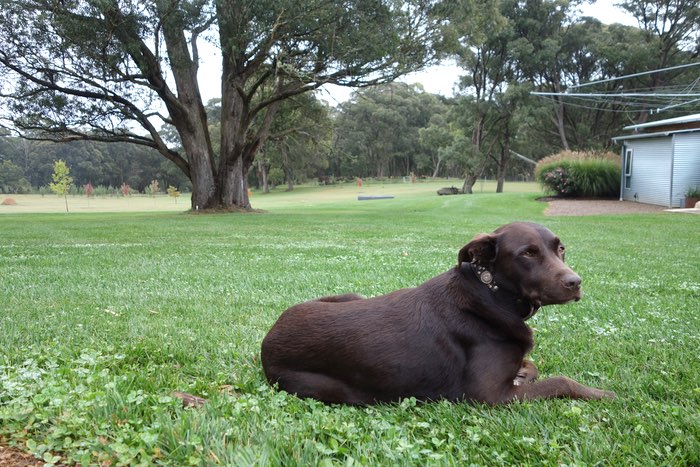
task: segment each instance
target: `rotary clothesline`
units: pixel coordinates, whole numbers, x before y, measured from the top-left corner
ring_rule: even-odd
[[[651,113],[655,113],[700,102],[700,76],[687,85],[676,85],[651,88],[640,88],[626,89],[621,85],[611,91],[583,92],[578,92],[578,89],[589,86],[599,85],[631,78],[685,68],[700,66],[700,62],[682,65],[589,82],[571,86],[565,92],[532,92],[531,94],[557,101],[564,101],[566,105],[594,110],[631,113],[647,110]]]

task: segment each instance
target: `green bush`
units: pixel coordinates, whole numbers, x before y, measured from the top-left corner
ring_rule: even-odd
[[[268,179],[270,183],[274,186],[280,185],[285,182],[285,175],[284,171],[280,168],[274,167],[269,170]]]
[[[696,185],[695,187],[688,187],[685,193],[686,197],[689,198],[700,198],[700,186]]]
[[[609,153],[575,153],[567,152],[562,154],[548,157],[538,163],[535,172],[538,181],[547,192],[562,197],[615,197],[619,194],[621,173],[619,157]]]

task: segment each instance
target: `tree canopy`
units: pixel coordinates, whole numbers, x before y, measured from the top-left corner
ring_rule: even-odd
[[[317,0],[252,1],[226,0],[160,0],[152,2],[125,0],[3,0],[0,15],[0,72],[3,79],[1,120],[6,127],[30,137],[48,137],[63,141],[82,139],[128,142],[153,148],[179,168],[192,181],[192,208],[249,208],[245,176],[266,139],[282,101],[328,83],[350,86],[365,86],[389,81],[424,64],[430,58],[434,16],[430,15],[433,3],[427,0],[388,1],[376,0],[335,1]],[[197,74],[202,39],[218,46],[222,55],[220,140],[215,154]],[[159,134],[160,125],[171,126],[178,135],[180,147],[174,147]]]
[[[356,92],[350,100],[340,106],[336,121],[336,141],[333,158],[336,170],[362,177],[373,176],[381,178],[398,173],[406,175],[415,170],[416,159],[420,153],[419,130],[427,126],[431,116],[446,109],[437,97],[413,86],[400,83],[394,83],[389,85],[379,86]]]
[[[294,0],[251,2],[227,0],[165,0],[138,2],[131,0],[0,0],[0,123],[11,133],[0,138],[0,191],[18,191],[47,183],[53,161],[64,159],[78,182],[118,186],[125,182],[141,190],[153,180],[193,191],[192,208],[249,208],[247,184],[296,183],[310,177],[401,176],[462,176],[467,193],[479,176],[494,176],[501,190],[506,177],[519,177],[532,171],[510,157],[514,152],[536,159],[560,151],[608,148],[623,125],[644,121],[652,111],[691,112],[700,108],[693,99],[667,100],[663,93],[696,94],[698,66],[651,73],[658,68],[695,64],[700,53],[700,8],[691,0],[624,0],[621,5],[638,19],[639,27],[605,23],[578,15],[579,0],[473,0],[349,1]],[[464,71],[455,97],[443,98],[392,80],[436,57],[453,57]],[[199,68],[205,43],[219,49],[221,60],[221,96],[205,104],[202,100]],[[356,87],[351,99],[332,110],[308,92],[328,83]],[[648,98],[622,99],[619,90],[653,90],[665,103]],[[16,140],[15,136],[69,142],[61,145]],[[582,84],[595,93],[588,99],[576,91]],[[550,94],[547,99],[531,96],[531,91]]]

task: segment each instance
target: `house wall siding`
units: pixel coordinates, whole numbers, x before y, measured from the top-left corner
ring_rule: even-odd
[[[673,150],[672,136],[637,140],[629,140],[625,142],[626,147],[633,149],[633,161],[631,183],[630,189],[622,188],[623,200],[636,201],[651,204],[671,207],[672,154]]]
[[[671,198],[673,203],[673,207],[682,207],[681,203],[685,197],[685,193],[688,187],[700,186],[700,132],[692,132],[694,133],[675,134],[673,137],[673,174]]]

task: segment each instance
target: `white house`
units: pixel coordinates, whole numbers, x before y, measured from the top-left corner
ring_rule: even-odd
[[[700,186],[700,114],[686,116],[624,127],[624,130],[632,130],[633,134],[615,137],[612,140],[622,144],[622,174],[620,199],[670,207],[683,207],[686,190],[690,187]]]

